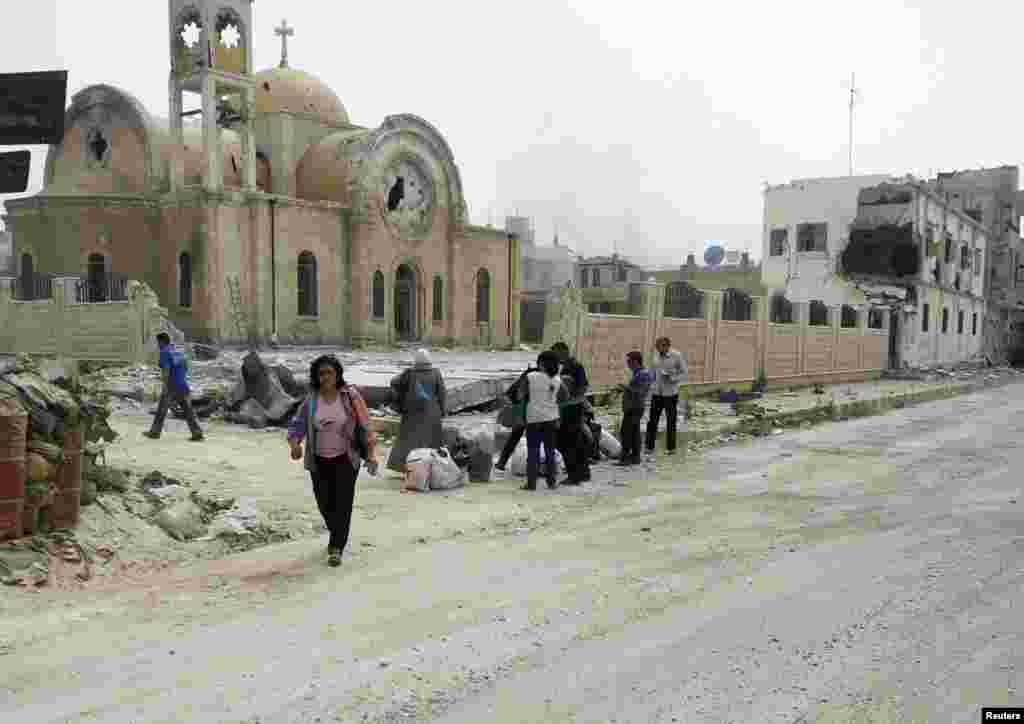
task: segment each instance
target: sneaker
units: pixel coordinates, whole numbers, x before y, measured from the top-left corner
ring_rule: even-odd
[[[160,438],[160,433],[156,433],[151,431],[146,431],[142,433],[147,438],[155,440]]]
[[[549,489],[555,489],[560,486],[558,482],[556,482],[558,481],[553,479],[546,482]]]
[[[332,567],[338,567],[341,563],[341,550],[331,546],[328,550],[328,565]]]
[[[203,434],[199,433],[200,434],[193,434],[190,439],[190,441],[197,442],[205,441],[203,440],[205,439]]]

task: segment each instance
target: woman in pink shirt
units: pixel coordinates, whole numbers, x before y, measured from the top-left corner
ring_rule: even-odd
[[[345,384],[341,363],[332,355],[324,355],[314,360],[310,368],[310,394],[300,407],[289,427],[288,439],[293,460],[303,459],[311,477],[318,507],[329,531],[328,562],[331,566],[340,565],[342,552],[348,540],[354,499],[355,484],[362,462],[356,436],[357,424],[366,431],[367,471],[376,476],[375,436],[369,427],[369,414],[365,402],[355,387]],[[304,453],[302,446],[303,438],[308,440]]]

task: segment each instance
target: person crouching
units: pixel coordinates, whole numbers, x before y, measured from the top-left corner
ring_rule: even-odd
[[[355,387],[346,384],[341,363],[332,355],[324,355],[314,360],[310,368],[310,394],[302,403],[289,425],[288,438],[292,460],[304,459],[304,468],[309,471],[317,504],[329,532],[328,563],[332,566],[340,566],[342,553],[348,541],[354,500],[355,483],[362,463],[356,432],[357,424],[366,431],[367,471],[376,476],[378,466],[375,456],[376,437],[369,426],[369,413],[365,402]],[[302,443],[305,438],[307,442],[304,453]]]

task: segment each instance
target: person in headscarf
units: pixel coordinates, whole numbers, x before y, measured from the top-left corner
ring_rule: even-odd
[[[446,391],[442,375],[432,364],[428,350],[420,349],[415,353],[414,364],[393,379],[391,385],[395,402],[401,416],[399,436],[389,456],[387,467],[398,472],[404,472],[407,455],[414,449],[423,448],[437,449],[442,445],[442,422],[446,400]]]

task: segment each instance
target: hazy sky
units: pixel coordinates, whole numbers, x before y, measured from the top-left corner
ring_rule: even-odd
[[[855,112],[855,170],[859,173],[913,173],[1018,163],[1019,127],[1013,80],[1024,8],[996,0],[977,0],[971,4],[878,2],[843,3],[799,2],[667,3],[663,1],[447,0],[356,3],[303,0],[255,0],[255,68],[277,65],[281,45],[272,30],[284,16],[297,32],[288,45],[290,65],[317,74],[337,92],[356,124],[374,127],[389,113],[410,112],[424,117],[446,135],[460,167],[473,223],[498,223],[515,210],[535,217],[540,241],[549,241],[557,224],[561,239],[585,254],[619,251],[650,263],[678,264],[713,240],[760,255],[763,183],[782,183],[794,178],[847,174],[848,89],[851,70],[864,94]],[[17,27],[0,45],[0,70],[69,69],[69,96],[89,83],[110,83],[135,94],[154,115],[167,116],[168,12],[165,0],[104,0],[101,6],[76,0],[37,0],[18,4]]]

